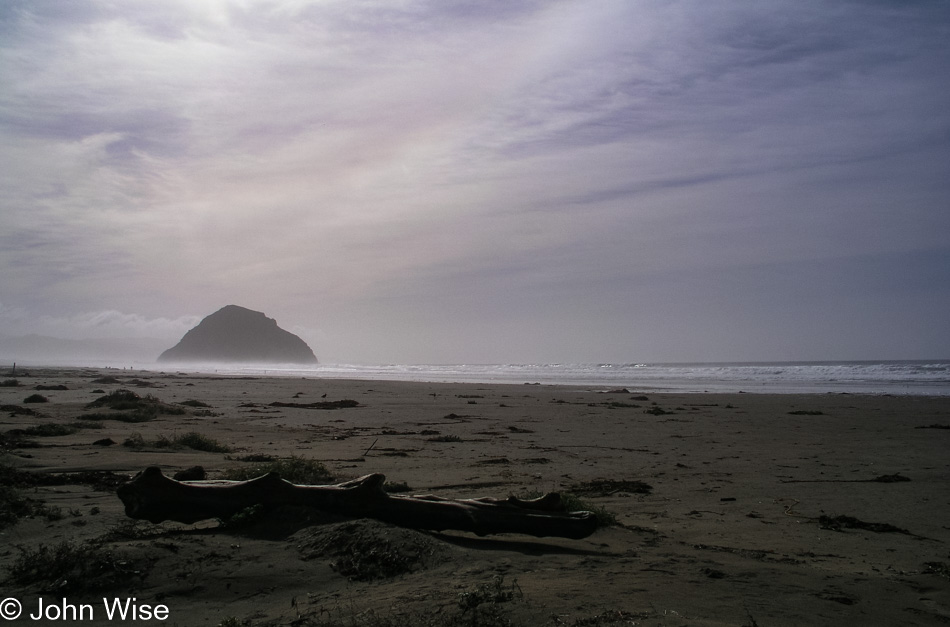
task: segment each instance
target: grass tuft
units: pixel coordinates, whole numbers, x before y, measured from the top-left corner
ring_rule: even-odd
[[[582,498],[575,494],[567,492],[559,492],[560,501],[564,511],[571,512],[587,511],[592,513],[597,521],[598,528],[613,526],[618,524],[616,515],[601,506],[592,503]],[[525,500],[535,499],[543,496],[543,493],[536,491],[532,491],[518,495],[516,497]]]
[[[253,464],[255,465],[238,467],[225,471],[224,478],[235,481],[246,481],[273,472],[278,473],[281,478],[291,483],[302,485],[322,485],[333,482],[334,478],[325,465],[317,461],[294,456]]]
[[[430,442],[449,443],[454,443],[463,441],[461,437],[454,435],[441,435],[433,437],[426,439]]]
[[[104,412],[95,412],[81,415],[77,417],[78,420],[96,422],[104,420],[111,420],[129,423],[139,423],[154,420],[158,415],[157,409],[143,409],[135,411],[122,411],[110,413]]]
[[[221,453],[226,453],[231,451],[230,447],[220,443],[211,438],[196,432],[190,432],[179,436],[174,436],[173,441],[176,446],[181,446],[204,452]]]
[[[602,506],[593,504],[571,493],[561,493],[561,501],[567,511],[571,512],[576,511],[588,511],[593,513],[599,528],[613,526],[618,523],[616,515]]]
[[[141,434],[134,434],[123,442],[123,446],[137,450],[148,448],[171,449],[189,448],[198,451],[216,453],[225,453],[230,452],[231,448],[207,436],[193,431],[183,434],[170,437],[162,435],[156,440],[146,441]]]
[[[154,419],[160,414],[171,415],[183,415],[187,411],[183,408],[164,403],[152,395],[140,396],[136,393],[127,389],[119,389],[101,397],[87,404],[86,409],[106,408],[120,412],[113,414],[102,412],[80,416],[79,419],[90,420],[104,420],[109,419],[127,422],[142,422]]]
[[[501,576],[495,576],[491,582],[478,585],[458,594],[454,608],[450,605],[405,611],[394,608],[387,613],[362,610],[356,607],[338,608],[334,611],[322,608],[318,614],[307,616],[295,623],[313,627],[519,627],[527,624],[513,617],[509,606],[515,603],[524,603],[523,595],[516,581],[507,586]]]
[[[50,437],[68,435],[74,434],[78,431],[77,427],[73,425],[57,423],[47,423],[19,430],[24,436],[43,437]]]
[[[71,592],[102,589],[128,584],[130,577],[142,576],[142,571],[129,560],[118,557],[109,550],[93,542],[79,543],[66,540],[57,545],[39,545],[34,550],[17,547],[20,553],[9,569],[12,582],[21,585],[38,585],[45,592],[61,594]]]
[[[0,485],[0,529],[10,526],[18,522],[20,518],[30,517],[40,513],[43,509],[42,504],[23,496],[19,491],[10,486]]]
[[[392,482],[386,481],[382,487],[384,491],[391,494],[396,493],[401,493],[410,492],[413,490],[406,481],[398,482]]]

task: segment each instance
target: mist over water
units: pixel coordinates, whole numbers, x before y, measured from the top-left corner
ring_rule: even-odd
[[[950,395],[950,360],[922,360],[918,361],[845,362],[809,362],[638,364],[535,364],[374,365],[322,364],[311,367],[295,365],[260,365],[252,366],[220,365],[188,366],[184,370],[236,375],[281,376],[428,382],[446,382],[583,385],[607,389],[624,387],[632,391],[791,393],[844,393],[922,395]]]

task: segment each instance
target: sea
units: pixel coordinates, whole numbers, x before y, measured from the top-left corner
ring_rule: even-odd
[[[950,396],[950,360],[905,361],[752,362],[746,363],[599,363],[403,365],[396,364],[378,365],[324,364],[305,367],[296,366],[214,367],[213,371],[220,374],[434,382],[577,385],[602,390],[626,388],[631,391],[709,393],[833,393]]]

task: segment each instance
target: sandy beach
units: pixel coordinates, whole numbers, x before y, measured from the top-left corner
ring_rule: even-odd
[[[102,601],[134,597],[145,613],[166,607],[166,620],[141,615],[134,623],[192,626],[283,625],[950,625],[950,398],[912,396],[716,394],[661,394],[567,386],[428,383],[224,376],[101,369],[20,369],[0,391],[0,455],[7,522],[0,530],[0,597],[19,601],[23,613],[11,624],[63,624],[63,602],[91,608],[82,624],[122,624]],[[616,520],[583,540],[409,530],[366,519],[351,521],[320,513],[264,516],[245,523],[148,523],[127,518],[114,487],[150,465],[169,475],[200,465],[213,480],[228,471],[290,456],[321,462],[336,482],[379,472],[406,494],[431,494],[450,498],[571,493]],[[122,388],[176,409],[139,422],[123,422],[88,404]],[[88,567],[43,574],[54,551],[75,552]],[[228,449],[224,452],[199,451],[182,444],[194,432]],[[357,406],[336,408],[275,406],[271,403],[317,404],[353,400]],[[25,402],[36,393],[48,402]]]

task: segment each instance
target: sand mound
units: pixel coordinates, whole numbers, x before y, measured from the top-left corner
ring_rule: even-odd
[[[373,520],[354,520],[305,529],[297,533],[292,539],[303,560],[331,558],[331,568],[352,581],[365,581],[389,578],[423,569],[447,561],[451,548],[422,532],[393,526]]]

